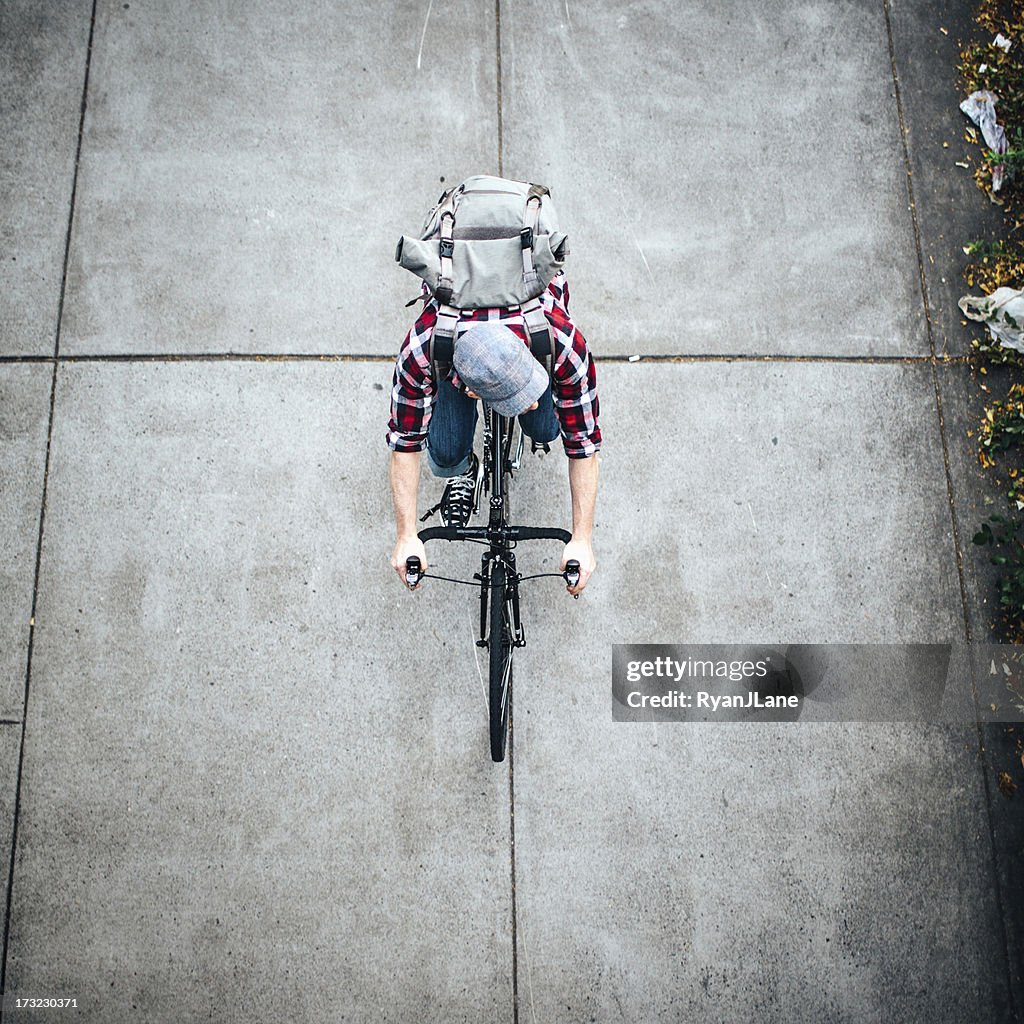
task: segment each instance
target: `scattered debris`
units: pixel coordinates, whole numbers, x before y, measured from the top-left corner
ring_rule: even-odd
[[[960,108],[981,130],[986,143],[995,152],[1001,154],[1007,151],[1007,141],[1004,129],[998,123],[995,108],[997,97],[987,90],[979,90],[974,92],[960,104]],[[997,192],[1002,184],[1004,169],[1001,164],[992,169],[992,192]]]
[[[997,289],[989,295],[980,297],[969,295],[960,297],[958,304],[964,315],[971,320],[985,323],[993,339],[1004,347],[1024,352],[1024,291],[1005,287]]]

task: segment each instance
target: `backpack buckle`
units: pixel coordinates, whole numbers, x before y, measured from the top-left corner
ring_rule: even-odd
[[[447,238],[442,238],[440,241],[440,254],[441,258],[453,258],[454,254],[454,243],[453,239]]]
[[[521,249],[532,249],[534,242],[534,236],[532,227],[523,227],[520,233],[521,245]]]

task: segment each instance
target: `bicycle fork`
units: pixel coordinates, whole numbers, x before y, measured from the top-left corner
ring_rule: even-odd
[[[525,633],[520,616],[518,577],[516,570],[514,553],[510,551],[502,553],[488,551],[483,554],[481,561],[481,572],[474,577],[482,582],[480,598],[480,639],[475,642],[478,647],[487,647],[489,643],[488,630],[488,603],[491,590],[491,563],[498,560],[504,565],[506,582],[504,597],[506,604],[505,620],[509,625],[512,647],[526,646]]]

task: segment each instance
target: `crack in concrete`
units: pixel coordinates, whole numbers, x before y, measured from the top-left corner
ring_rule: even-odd
[[[931,355],[882,356],[833,354],[805,355],[798,354],[716,353],[648,353],[629,354],[591,355],[596,363],[706,363],[753,362],[776,363],[849,363],[873,365],[981,365],[982,359],[976,355],[946,356],[936,359]],[[102,362],[299,362],[303,361],[393,363],[395,355],[368,353],[229,353],[123,353],[46,356],[32,355],[0,355],[0,365]]]

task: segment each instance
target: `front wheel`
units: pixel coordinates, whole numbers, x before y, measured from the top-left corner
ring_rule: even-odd
[[[509,620],[509,603],[506,586],[506,567],[496,562],[492,567],[490,579],[489,636],[489,717],[491,756],[494,763],[505,760],[512,684],[512,659],[513,649],[511,624]]]

